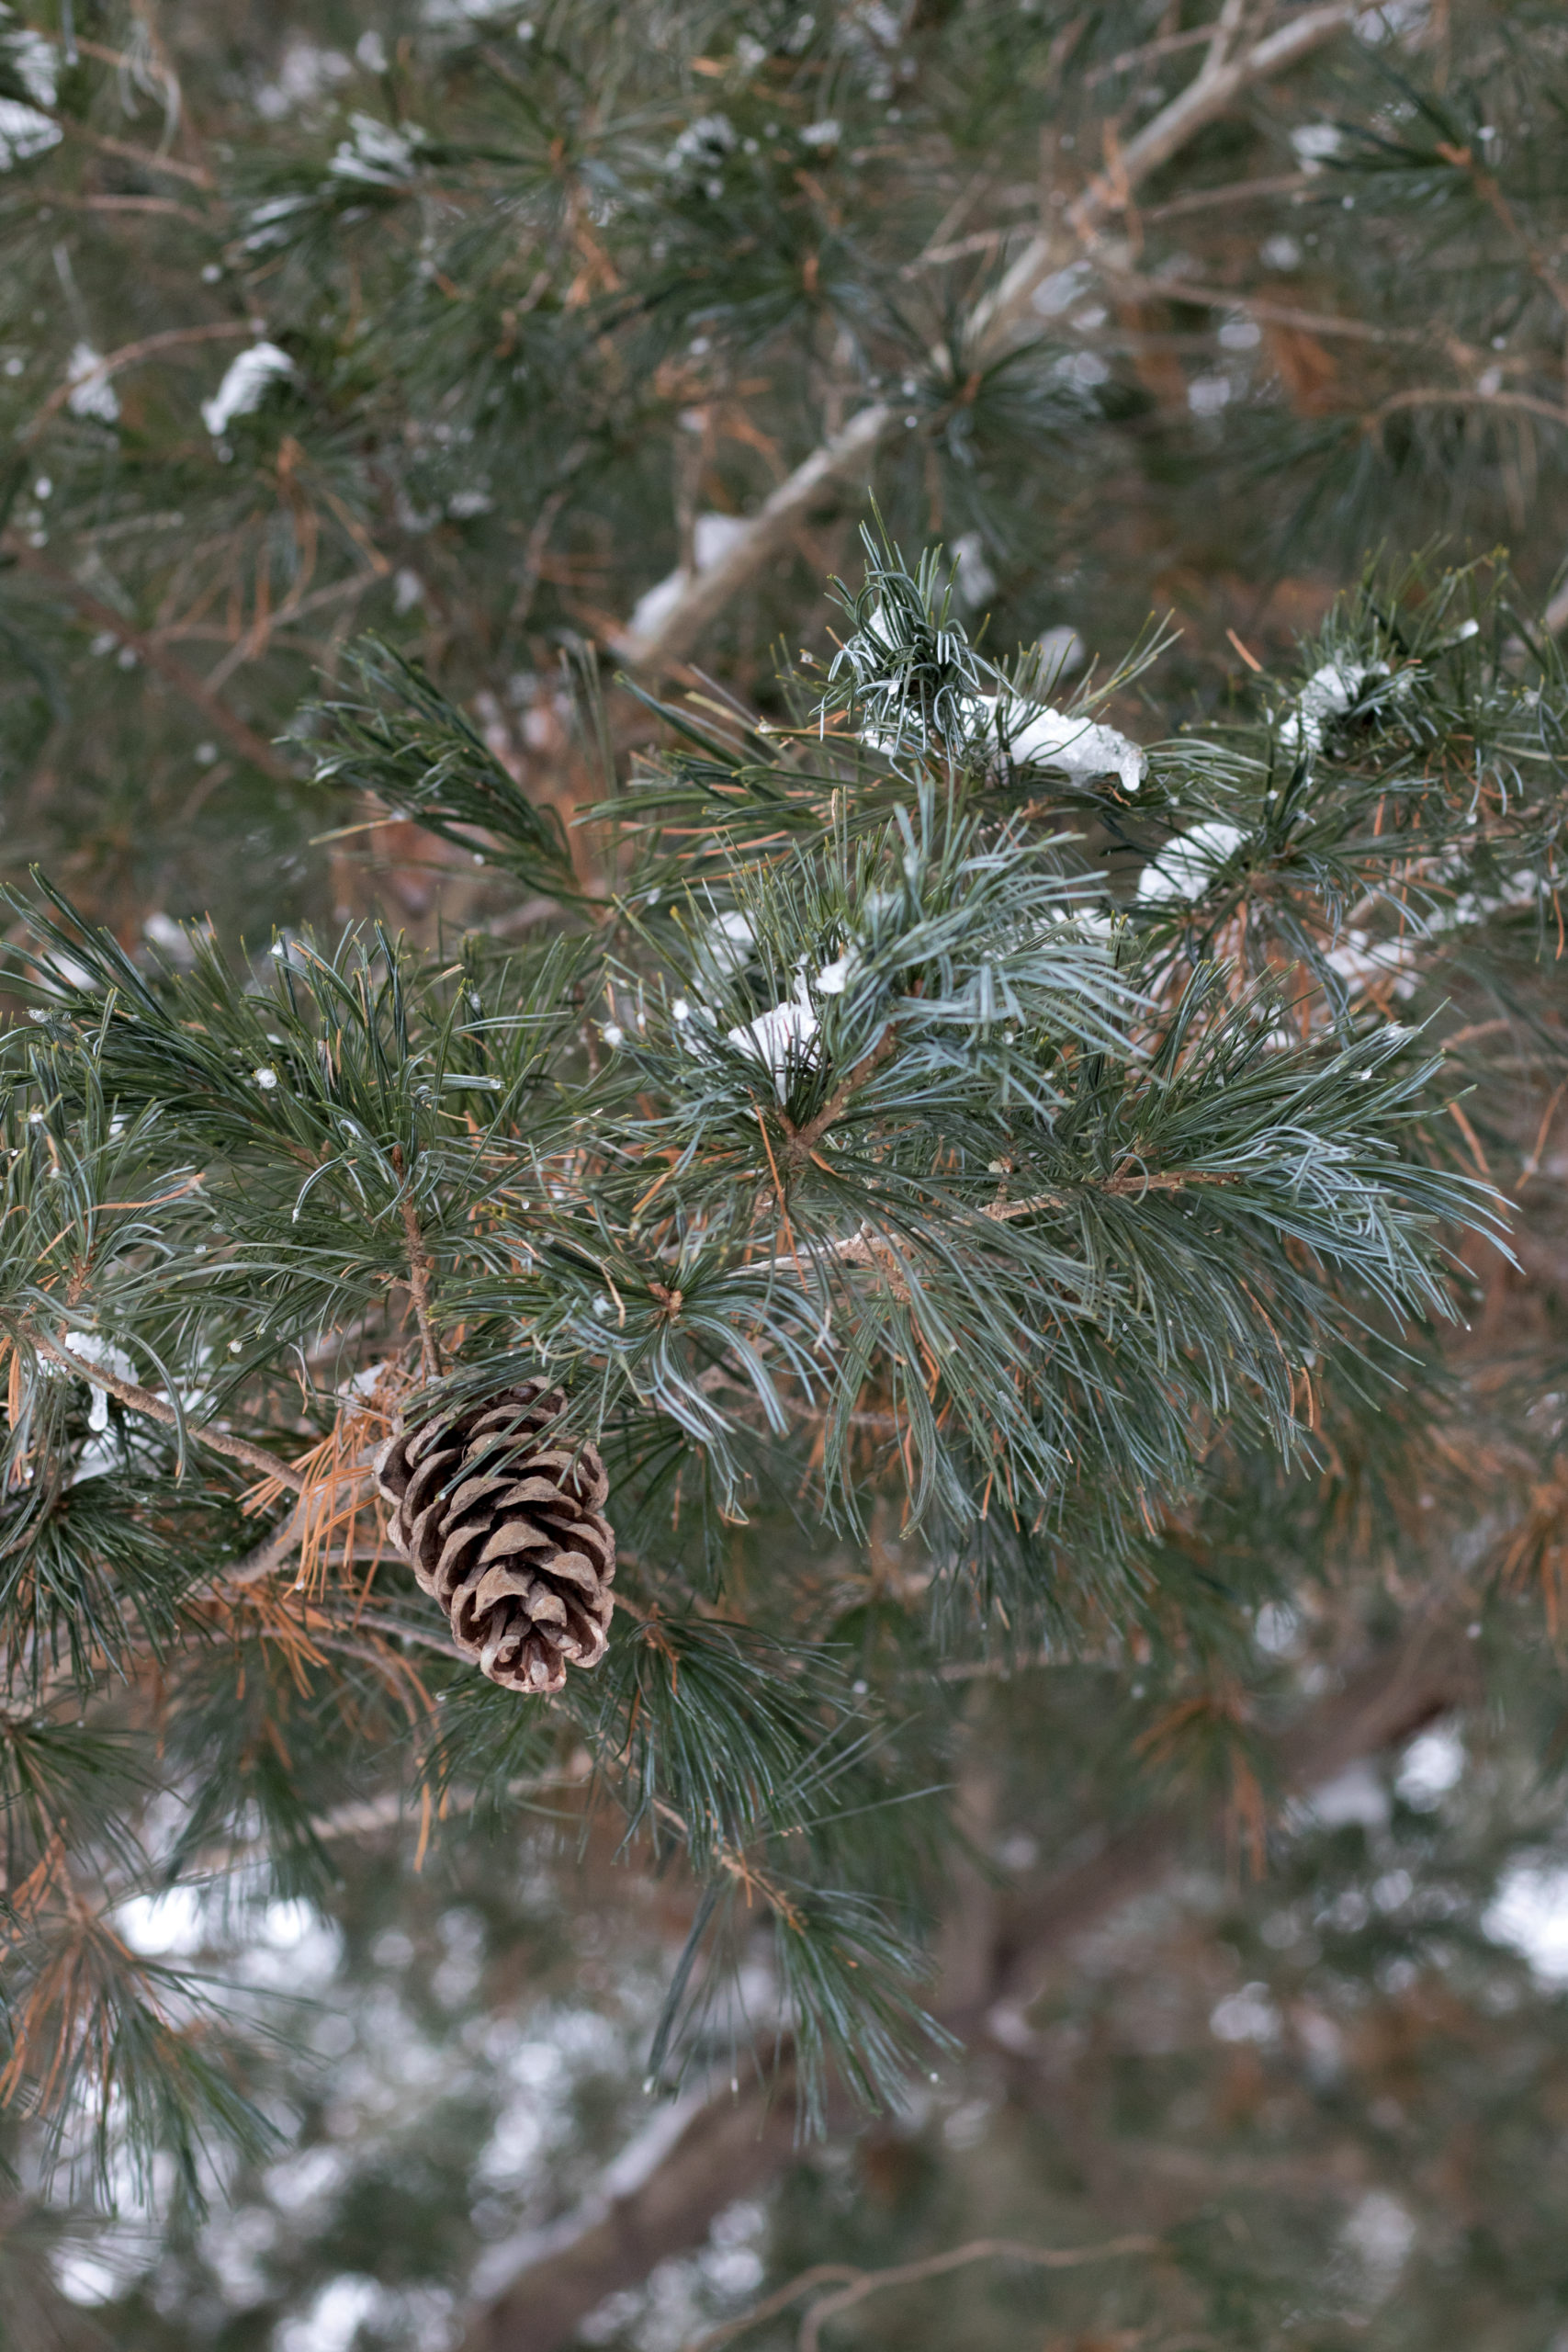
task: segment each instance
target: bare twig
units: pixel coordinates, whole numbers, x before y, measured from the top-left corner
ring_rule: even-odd
[[[182,1427],[181,1418],[165,1399],[107,1371],[103,1366],[60,1346],[34,1329],[25,1334],[33,1350],[58,1367],[116,1397],[128,1408],[176,1430]],[[184,1422],[185,1436],[226,1455],[299,1492],[306,1485],[302,1474],[256,1443],[209,1425],[198,1426]]]
[[[744,537],[738,537],[713,565],[689,575],[682,594],[655,631],[640,637],[627,630],[616,641],[616,650],[633,666],[649,671],[664,668],[683,659],[705,629],[786,543],[827,492],[864,469],[896,420],[893,407],[878,401],[859,412],[840,435],[820,446],[778,486],[761,506]]]
[[[442,1357],[431,1312],[431,1296],[434,1268],[411,1193],[405,1190],[400,1204],[410,1270],[409,1285],[420,1335],[423,1373],[428,1380],[440,1380],[443,1371]],[[394,1146],[392,1154],[393,1167],[400,1176],[403,1173],[403,1156],[400,1146]]]
[[[1158,2238],[1131,2234],[1096,2246],[1060,2249],[1043,2248],[1004,2239],[981,2239],[923,2259],[860,2275],[855,2280],[826,2295],[804,2315],[799,2335],[800,2352],[820,2352],[821,2329],[826,2321],[886,2289],[931,2279],[982,2260],[1005,2259],[1045,2269],[1067,2269],[1101,2260],[1157,2254],[1162,2248]]]
[[[1228,1],[1215,22],[1206,62],[1190,83],[1118,152],[1114,172],[1098,175],[1067,209],[1062,227],[1034,234],[993,290],[977,303],[955,340],[973,367],[999,350],[1027,314],[1034,291],[1070,254],[1092,241],[1103,221],[1125,209],[1134,187],[1229,108],[1245,89],[1281,74],[1329,42],[1350,20],[1361,0],[1340,0],[1308,9],[1267,37],[1232,55],[1228,46],[1239,22]],[[825,493],[868,469],[877,448],[901,426],[903,404],[878,401],[861,411],[839,435],[827,440],[787,477],[712,567],[688,574],[682,589],[656,628],[641,635],[623,630],[615,648],[629,665],[654,673],[683,661],[704,631],[783,548]]]
[[[1531,394],[1500,390],[1493,393],[1475,390],[1416,387],[1386,397],[1364,418],[1364,429],[1370,435],[1379,434],[1385,419],[1395,413],[1424,408],[1479,408],[1533,414],[1560,426],[1568,426],[1568,408]]]
[[[776,2317],[805,2294],[819,2288],[853,2282],[866,2275],[849,2265],[825,2264],[813,2267],[781,2287],[749,2312],[713,2329],[687,2347],[687,2352],[715,2352],[769,2319]]]
[[[248,763],[276,782],[294,782],[294,772],[286,760],[157,639],[130,625],[117,609],[102,600],[69,573],[49,561],[15,535],[7,535],[1,544],[5,554],[69,600],[83,618],[113,636],[203,717]]]
[[[216,341],[251,339],[256,331],[249,321],[217,322],[167,330],[122,346],[102,357],[79,376],[67,376],[44,402],[18,436],[21,446],[28,447],[73,396],[83,388],[106,383],[121,369],[175,347]]]
[[[76,139],[104,153],[128,160],[150,174],[175,176],[209,192],[215,186],[209,171],[86,128],[71,116],[55,114],[50,118],[66,136]]]
[[[1385,343],[1423,344],[1431,339],[1418,329],[1393,329],[1364,321],[1300,309],[1240,290],[1212,287],[1188,280],[1119,271],[1105,266],[1101,273],[1115,288],[1205,308],[1233,310],[1265,322],[1289,326],[1319,335]]]
[[[1333,5],[1311,8],[1241,54],[1215,65],[1211,62],[1118,153],[1115,170],[1098,175],[1066,210],[1065,223],[1074,244],[1092,242],[1105,220],[1123,211],[1134,188],[1225,112],[1246,89],[1284,73],[1335,38],[1356,13],[1353,0],[1333,0]],[[1069,241],[1044,232],[1032,242],[970,319],[971,345],[990,345],[1005,336],[1026,312],[1039,286],[1061,265]]]

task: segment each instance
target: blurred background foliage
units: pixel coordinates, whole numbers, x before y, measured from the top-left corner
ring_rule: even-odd
[[[1568,534],[1568,25],[1556,0],[1396,0],[1360,10],[1168,0],[842,0],[836,6],[426,0],[421,8],[66,0],[0,18],[0,424],[7,435],[0,601],[0,869],[17,882],[38,862],[130,951],[188,956],[181,922],[246,934],[377,912],[431,946],[461,924],[517,937],[539,918],[524,888],[345,785],[323,795],[289,730],[367,628],[423,664],[536,803],[570,821],[660,730],[617,674],[694,661],[762,717],[783,716],[780,663],[832,654],[826,574],[855,578],[868,490],[897,537],[948,546],[956,602],[993,650],[1043,639],[1059,668],[1118,658],[1154,611],[1181,633],[1115,712],[1143,740],[1221,719],[1325,616],[1370,548],[1511,552],[1521,630],[1554,602]],[[1567,2346],[1568,1734],[1557,1614],[1568,1551],[1562,1428],[1564,1152],[1550,1086],[1491,1104],[1476,1148],[1522,1208],[1515,1266],[1479,1257],[1473,1324],[1375,1423],[1329,1431],[1321,1477],[1247,1484],[1216,1472],[1211,1507],[1162,1533],[1171,1572],[1259,1596],[1253,1643],[1212,1707],[1207,1779],[1179,1671],[1157,1645],[954,1686],[951,1725],[970,1837],[943,1972],[955,2012],[984,1950],[986,2014],[905,2111],[792,2154],[787,2118],[704,2154],[638,2087],[690,1889],[619,1871],[561,1786],[518,1794],[500,1820],[330,1815],[300,1849],[297,1886],[128,1904],[118,1929],[152,1962],[209,1964],[240,1986],[272,2053],[252,2090],[284,2137],[232,2173],[206,2218],[158,2176],[106,2223],[41,2180],[24,2134],[0,2219],[0,2326],[7,2343],[228,2352],[527,2351],[563,2342],[679,2352],[812,2265],[894,2266],[993,2235],[1043,2246],[1153,2233],[1160,2253],[1053,2275],[990,2262],[866,2298],[824,2340],[893,2347],[1468,2346],[1532,2352]],[[1230,1734],[1331,1705],[1383,1641],[1406,1679],[1369,1736],[1247,1794]],[[689,644],[659,634],[801,466],[876,408],[860,463],[831,468]],[[868,1544],[797,1562],[872,1655],[899,1639],[900,1547],[878,1526]],[[1201,75],[1312,19],[1322,33],[1148,160],[1136,142]],[[1511,1013],[1561,1055],[1561,972],[1521,955]],[[262,1815],[289,1760],[251,1751],[217,1693],[209,1719]],[[1423,1651],[1407,1631],[1436,1589],[1454,1622]],[[1457,970],[1461,1016],[1495,1019],[1485,975]],[[795,2342],[798,2304],[745,2340]],[[310,1678],[297,1701],[308,1812]]]

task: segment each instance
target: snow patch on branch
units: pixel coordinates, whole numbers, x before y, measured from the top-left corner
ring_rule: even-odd
[[[746,518],[716,512],[700,514],[695,519],[693,542],[694,571],[679,568],[644,593],[635,607],[625,633],[626,639],[638,642],[657,638],[668,617],[676,610],[693,577],[711,571],[735,545],[743,540],[752,526]]]
[[[57,124],[35,107],[14,99],[0,97],[0,172],[8,171],[19,164],[32,159],[58,144],[64,135]]]
[[[214,397],[201,403],[201,417],[211,437],[220,438],[234,418],[255,412],[271,385],[293,378],[294,363],[280,347],[265,340],[240,353],[229,367]]]

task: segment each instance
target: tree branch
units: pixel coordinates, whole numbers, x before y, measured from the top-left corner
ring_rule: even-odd
[[[1046,2269],[1066,2269],[1105,2259],[1159,2253],[1162,2242],[1149,2235],[1128,2235],[1093,2247],[1046,2249],[1003,2239],[982,2239],[920,2260],[863,2274],[852,2283],[827,2294],[805,2314],[799,2336],[800,2352],[820,2352],[820,2330],[825,2322],[884,2289],[939,2277],[980,2260],[1007,2259]]]
[[[789,2163],[796,2146],[788,2067],[774,2085],[712,2097],[687,2115],[655,2165],[622,2179],[612,2165],[596,2195],[527,2247],[494,2301],[473,2316],[461,2352],[560,2352],[581,2318],[609,2294],[644,2278],[658,2262],[701,2244],[716,2214],[738,2198],[757,2194]],[[1162,1883],[1191,1849],[1191,1810],[1173,1806],[1150,1813],[1090,1860],[1051,1878],[1013,1911],[998,1939],[984,1994],[938,2007],[942,2022],[1015,2051],[1033,2042],[1023,2015],[1052,1963],[1125,1902]],[[1475,1654],[1455,1624],[1424,1620],[1348,1677],[1339,1690],[1310,1706],[1274,1744],[1275,1767],[1282,1788],[1304,1793],[1327,1782],[1352,1763],[1396,1743],[1474,1695]],[[835,2124],[852,2120],[842,2098],[829,2115]]]
[[[176,1430],[183,1427],[185,1436],[240,1462],[297,1492],[304,1491],[304,1475],[254,1442],[209,1426],[197,1427],[183,1421],[173,1407],[158,1395],[118,1376],[30,1329],[25,1334],[33,1350],[58,1367],[114,1396],[128,1408]],[[235,1570],[246,1581],[267,1571],[254,1565],[254,1556]],[[276,1538],[261,1548],[266,1554]]]
[[[101,358],[80,375],[67,376],[44,402],[17,437],[21,447],[28,447],[74,393],[86,387],[106,383],[120,369],[174,347],[219,340],[252,339],[256,331],[250,322],[225,322],[166,330],[125,345]]]
[[[819,2352],[821,2329],[826,2321],[886,2289],[941,2277],[981,2260],[1009,2260],[1043,2269],[1067,2269],[1100,2260],[1133,2255],[1153,2255],[1161,2251],[1161,2241],[1152,2236],[1129,2235],[1089,2247],[1045,2248],[1004,2239],[982,2238],[913,2262],[870,2272],[840,2265],[818,2265],[783,2287],[751,2311],[703,2335],[687,2352],[713,2352],[782,2312],[806,2293],[821,2287],[830,2290],[804,2314],[799,2337],[800,2352]]]
[[[1310,9],[1235,57],[1227,50],[1237,18],[1228,2],[1216,19],[1207,61],[1191,82],[1119,152],[1113,170],[1098,175],[1066,211],[1063,227],[1035,235],[954,337],[973,363],[999,350],[1023,317],[1039,285],[1095,233],[1102,221],[1124,209],[1135,187],[1224,112],[1247,88],[1281,74],[1327,43],[1349,22],[1362,0],[1339,0]],[[902,403],[876,402],[861,411],[839,435],[824,442],[770,495],[743,536],[738,536],[710,568],[688,573],[681,594],[654,629],[639,635],[626,629],[615,644],[627,664],[655,673],[683,660],[705,630],[784,547],[825,492],[869,467],[877,448],[901,424]]]
[[[897,419],[890,404],[878,402],[861,411],[838,435],[820,446],[779,485],[761,507],[744,537],[738,537],[710,567],[689,573],[681,595],[656,629],[641,637],[627,629],[615,641],[615,650],[631,666],[656,672],[682,660],[705,629],[788,541],[828,490],[865,469]]]
[[[427,1380],[438,1381],[443,1375],[443,1363],[431,1311],[433,1265],[411,1193],[405,1190],[400,1204],[410,1270],[409,1285],[421,1341],[423,1370]],[[404,1159],[401,1146],[394,1146],[391,1156],[394,1169],[400,1178],[403,1172]]]
[[[800,1166],[812,1157],[815,1145],[834,1127],[856,1092],[893,1054],[897,1042],[896,1029],[889,1022],[875,1043],[849,1071],[828,1101],[802,1128],[795,1129],[781,1113],[781,1123],[786,1131],[786,1157],[793,1165]]]

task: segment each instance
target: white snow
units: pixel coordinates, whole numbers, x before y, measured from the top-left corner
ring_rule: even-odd
[[[1081,714],[1066,714],[1046,705],[1035,706],[1014,696],[999,713],[999,728],[1015,764],[1046,766],[1077,779],[1114,774],[1127,792],[1136,790],[1147,771],[1147,753],[1118,730],[1089,720]]]
[[[1290,133],[1291,141],[1303,169],[1310,174],[1320,172],[1325,161],[1338,153],[1342,144],[1342,134],[1336,125],[1325,121],[1297,126]]]
[[[694,572],[699,575],[712,569],[737,541],[746,536],[751,526],[746,518],[716,512],[700,514],[694,520],[693,550]],[[629,641],[655,637],[686,588],[690,575],[679,568],[643,594],[633,611],[625,635]]]
[[[52,43],[38,31],[27,26],[5,32],[4,48],[28,96],[41,108],[55,105],[58,81],[58,55]],[[10,17],[10,9],[0,10],[0,20]]]
[[[1365,691],[1367,681],[1390,675],[1388,664],[1382,662],[1361,665],[1337,660],[1319,666],[1302,691],[1295,713],[1282,718],[1278,731],[1280,743],[1287,746],[1303,744],[1313,752],[1321,747],[1325,729],[1329,721],[1348,712]]]
[[[415,169],[414,150],[425,137],[422,129],[411,123],[394,127],[363,112],[355,112],[350,119],[353,139],[340,142],[327,168],[333,176],[372,186],[395,187],[412,179]]]
[[[792,1074],[817,1058],[818,1021],[802,987],[799,997],[783,1001],[750,1023],[732,1027],[727,1034],[728,1043],[762,1064],[773,1077],[779,1101],[784,1101]]]
[[[73,349],[66,369],[67,392],[66,407],[73,415],[110,424],[116,424],[121,412],[116,391],[104,368],[103,356],[85,341],[79,341]]]
[[[1431,1811],[1463,1775],[1466,1764],[1465,1747],[1456,1730],[1440,1724],[1418,1735],[1406,1747],[1395,1782],[1396,1792],[1408,1806],[1420,1811]]]
[[[821,967],[817,976],[816,986],[818,992],[826,995],[840,995],[844,993],[861,960],[857,950],[852,942],[839,956]]]
[[[1241,829],[1224,820],[1208,820],[1169,842],[1140,875],[1136,893],[1139,901],[1149,902],[1198,899],[1246,837]]]
[[[211,436],[220,438],[235,417],[254,413],[271,385],[294,375],[293,362],[277,345],[263,340],[239,354],[228,368],[215,396],[200,404],[202,420]]]
[[[85,1363],[94,1364],[122,1380],[134,1384],[137,1378],[136,1366],[126,1351],[96,1332],[66,1332],[61,1345]],[[109,1426],[107,1391],[92,1386],[88,1430],[100,1436],[107,1432]],[[49,1376],[59,1378],[67,1376],[62,1369],[45,1359],[40,1366]]]
[[[1401,2201],[1386,2190],[1371,2188],[1361,2196],[1339,2231],[1340,2242],[1359,2272],[1362,2292],[1372,2301],[1382,2301],[1393,2292],[1416,2240],[1416,2222]]]
[[[1495,1900],[1483,1918],[1483,1931],[1495,1942],[1510,1945],[1525,1956],[1538,1979],[1551,1989],[1568,1985],[1568,1865],[1549,1861],[1517,1862],[1502,1876]]]
[[[754,928],[749,917],[739,910],[729,910],[716,916],[707,927],[703,943],[706,960],[718,974],[727,977],[740,969],[747,962],[755,942]]]
[[[6,171],[50,150],[64,136],[58,125],[36,108],[14,99],[0,97],[0,171]]]
[[[1391,1813],[1389,1794],[1376,1770],[1365,1759],[1351,1764],[1333,1779],[1312,1791],[1305,1809],[1322,1826],[1334,1827],[1355,1825],[1369,1828],[1385,1826]]]

